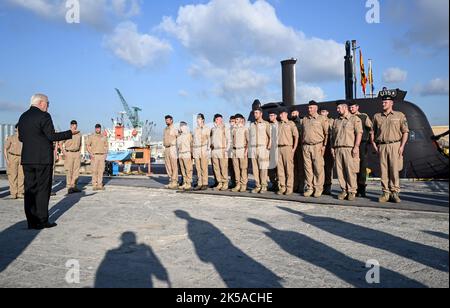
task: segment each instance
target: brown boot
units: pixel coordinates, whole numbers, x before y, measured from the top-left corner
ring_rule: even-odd
[[[313,190],[309,190],[304,193],[304,197],[308,198],[312,196],[314,193],[314,191]]]
[[[236,185],[236,187],[234,187],[231,191],[235,193],[240,192],[241,189],[241,185],[237,184],[239,185]]]
[[[280,187],[277,193],[277,195],[284,195],[286,192],[286,188],[284,187]]]
[[[401,203],[401,200],[399,196],[399,193],[392,193],[391,198],[393,202],[398,204]]]
[[[314,194],[314,198],[320,198],[322,196],[323,192],[321,191],[316,191]]]
[[[347,197],[348,196],[347,192],[344,191],[342,192],[338,195],[338,200],[344,201]]]
[[[356,194],[354,193],[349,193],[347,200],[352,202],[355,201],[356,201]]]
[[[287,189],[285,193],[286,196],[289,196],[293,194],[293,189]]]
[[[257,187],[255,188],[250,192],[254,194],[260,193],[261,189],[261,187]]]
[[[390,198],[390,194],[385,192],[379,199],[379,203],[385,203],[389,202]]]
[[[174,181],[169,184],[168,189],[173,190],[177,190],[178,188],[178,183],[175,181]]]

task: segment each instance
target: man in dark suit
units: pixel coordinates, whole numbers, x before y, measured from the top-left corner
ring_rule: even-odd
[[[55,227],[57,224],[48,222],[48,208],[52,185],[52,175],[54,160],[53,142],[56,142],[70,139],[79,132],[70,130],[65,132],[57,133],[55,131],[52,119],[48,111],[49,104],[48,97],[42,94],[35,94],[31,100],[31,108],[20,117],[18,127],[20,140],[23,144],[21,162],[24,170],[25,184],[25,212],[28,223],[28,228],[38,230]]]

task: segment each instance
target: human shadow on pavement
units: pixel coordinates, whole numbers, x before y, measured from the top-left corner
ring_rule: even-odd
[[[189,213],[178,209],[175,214],[178,218],[186,220],[189,237],[193,244],[196,252],[201,261],[212,264],[228,288],[282,288],[281,278],[263,265],[250,257],[232,243],[219,229],[209,222],[191,217]]]
[[[122,242],[120,246],[107,252],[96,273],[95,282],[95,288],[153,288],[153,277],[165,282],[170,289],[171,285],[168,273],[164,266],[153,251],[151,247],[145,244],[138,244],[136,234],[132,232],[124,232],[121,237]]]
[[[292,231],[279,230],[265,222],[255,219],[248,219],[249,222],[268,230],[263,233],[277,244],[282,249],[293,256],[325,270],[354,287],[363,288],[398,288],[402,287],[415,288],[425,288],[426,286],[414,280],[393,271],[384,268],[380,268],[380,275],[381,279],[380,284],[369,284],[366,280],[366,276],[371,268],[366,268],[366,264],[347,255],[333,248],[302,234]]]
[[[17,259],[41,232],[58,232],[58,228],[47,230],[27,230],[28,225],[26,220],[14,224],[1,232],[0,233],[0,274],[13,262]],[[66,197],[49,210],[50,221],[56,222],[85,196],[85,193],[78,193]]]
[[[449,252],[444,250],[418,243],[407,240],[391,234],[343,221],[328,217],[318,217],[310,215],[285,207],[277,207],[280,209],[292,214],[298,215],[302,218],[302,222],[313,226],[331,234],[365,245],[386,251],[435,269],[442,271],[448,272],[449,258]]]

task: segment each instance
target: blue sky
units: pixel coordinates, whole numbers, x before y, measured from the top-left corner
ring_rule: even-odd
[[[423,108],[433,125],[448,125],[449,103],[448,0],[380,0],[381,20],[379,24],[366,23],[366,0],[318,0],[314,1],[284,0],[251,1],[247,0],[175,1],[109,0],[80,0],[81,16],[80,24],[67,24],[65,20],[65,0],[8,0],[0,2],[0,36],[2,40],[0,51],[0,123],[14,123],[27,106],[32,93],[41,92],[49,95],[54,123],[63,130],[72,119],[78,119],[83,132],[90,132],[97,122],[110,127],[112,118],[123,109],[113,88],[118,87],[130,104],[143,108],[142,118],[157,122],[159,132],[164,126],[163,116],[170,113],[178,120],[192,121],[192,115],[202,111],[209,119],[218,112],[227,116],[238,112],[248,114],[252,100],[260,97],[264,102],[281,100],[281,75],[279,61],[289,57],[298,58],[298,103],[304,103],[310,99],[331,100],[344,98],[343,67],[344,42],[355,38],[362,48],[365,59],[373,58],[376,87],[398,87],[409,91],[408,99]]]

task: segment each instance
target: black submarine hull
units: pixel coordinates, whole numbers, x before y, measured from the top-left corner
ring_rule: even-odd
[[[416,179],[449,179],[449,157],[442,153],[434,139],[434,134],[425,114],[417,105],[407,101],[400,101],[395,103],[394,109],[404,113],[408,119],[410,130],[410,137],[404,153],[404,168],[401,173],[401,178]],[[361,112],[366,113],[373,119],[374,115],[382,111],[382,100],[379,98],[371,98],[369,99],[363,99],[347,100],[348,103],[354,101],[359,104]],[[273,111],[278,112],[283,108],[287,107],[290,111],[298,110],[303,118],[308,112],[308,105],[300,105],[288,107],[281,103],[273,103],[261,106],[264,112],[264,119],[268,119],[269,112]],[[371,171],[371,177],[380,177],[379,156],[374,152],[373,147],[369,144],[369,148],[368,167]],[[328,110],[332,118],[337,118],[338,116],[336,105],[339,101],[331,101],[327,102],[319,103],[319,108],[324,108]],[[252,113],[248,119],[251,121],[255,120]]]

